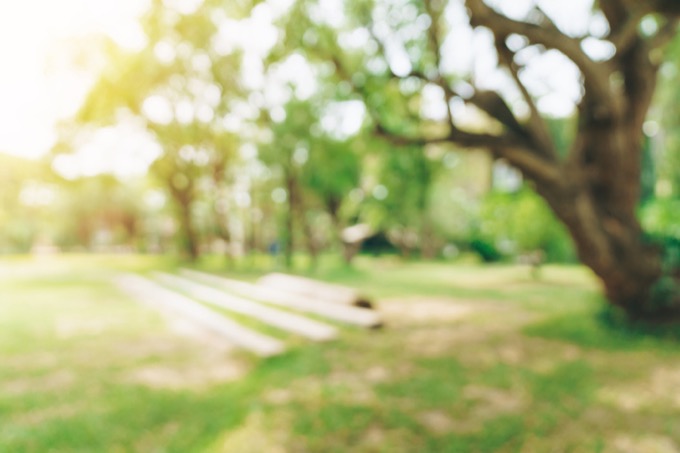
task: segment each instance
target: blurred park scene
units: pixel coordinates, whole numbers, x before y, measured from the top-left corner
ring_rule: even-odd
[[[545,0],[99,0],[28,1],[0,6],[0,117],[5,125],[0,131],[0,452],[680,452],[680,117],[680,4],[675,0],[575,0],[567,5]]]

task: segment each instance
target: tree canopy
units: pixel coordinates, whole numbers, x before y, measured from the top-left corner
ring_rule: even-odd
[[[267,1],[249,5],[207,0],[191,13],[178,12],[157,0],[144,20],[148,41],[145,49],[131,56],[110,51],[112,64],[92,90],[78,116],[79,123],[112,122],[124,110],[143,119],[164,150],[152,169],[176,204],[187,251],[196,257],[195,209],[218,188],[223,192],[235,187],[228,178],[241,170],[261,176],[261,184],[241,178],[243,207],[250,209],[260,190],[270,190],[275,205],[286,203],[287,216],[277,219],[278,238],[290,255],[297,235],[312,256],[327,239],[326,222],[335,223],[336,229],[364,220],[391,231],[394,243],[417,234],[417,240],[403,241],[423,247],[442,223],[431,218],[440,202],[430,203],[434,188],[448,173],[444,158],[461,149],[485,150],[496,160],[517,168],[566,228],[581,261],[601,278],[610,301],[634,317],[655,318],[680,315],[680,288],[677,268],[664,263],[664,243],[644,231],[638,218],[640,202],[657,188],[643,180],[653,127],[651,107],[657,93],[678,93],[672,86],[680,8],[676,1],[599,0],[573,17],[562,17],[560,6],[542,1],[523,3],[476,0],[347,0],[339,2],[296,0],[283,4]],[[250,20],[266,17],[273,22],[257,55],[224,40]],[[671,95],[657,101],[657,108],[672,114],[659,116],[666,128],[676,106]],[[225,232],[224,209],[212,212],[217,229]],[[543,222],[542,213],[526,219],[526,231],[535,231],[531,222]],[[673,131],[655,145],[673,147]],[[277,209],[262,206],[258,215],[276,215]],[[678,151],[669,151],[664,158],[670,163]]]
[[[290,14],[282,47],[298,52],[302,49],[309,58],[323,65],[332,65],[335,80],[351,85],[354,93],[364,101],[376,134],[396,145],[426,146],[445,143],[471,148],[483,148],[519,169],[567,226],[582,260],[602,278],[611,301],[637,317],[680,311],[677,282],[659,298],[655,287],[670,284],[657,247],[649,243],[638,222],[637,209],[641,194],[641,176],[645,124],[657,87],[658,71],[665,59],[668,45],[677,32],[679,16],[678,4],[672,1],[644,2],[603,0],[594,5],[586,26],[580,31],[564,23],[537,3],[525,10],[473,0],[463,2],[393,0],[372,2],[344,1],[342,18],[333,20],[320,14],[316,2],[298,1]],[[560,143],[551,130],[549,114],[545,114],[545,94],[531,80],[533,62],[550,58],[574,72],[578,91],[573,100],[577,126],[570,144]],[[463,41],[458,31],[467,24],[474,30],[472,36],[485,41],[494,51],[496,68],[480,67],[474,55],[467,69],[455,66]],[[429,96],[441,109],[424,108]],[[471,111],[480,119],[470,125]],[[496,71],[495,78],[479,70]]]

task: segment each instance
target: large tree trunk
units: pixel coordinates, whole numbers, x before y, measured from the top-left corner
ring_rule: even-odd
[[[602,280],[608,299],[634,317],[668,316],[675,312],[680,313],[680,305],[668,305],[667,309],[659,311],[661,305],[672,302],[655,300],[653,288],[663,276],[661,249],[645,241],[640,225],[634,217],[623,220],[617,219],[607,212],[607,205],[598,200],[586,187],[573,187],[574,192],[556,197],[552,196],[548,198],[555,212],[566,225],[574,241],[580,260],[594,271]]]
[[[194,262],[199,257],[198,239],[191,213],[191,202],[182,202],[180,205],[180,211],[181,239],[184,252],[188,254],[189,258]]]
[[[659,321],[680,319],[680,280],[676,269],[668,269],[664,261],[664,250],[646,239],[636,215],[641,196],[641,169],[643,157],[643,128],[656,87],[659,46],[671,36],[678,22],[678,16],[670,17],[665,31],[650,39],[636,32],[638,16],[633,15],[633,6],[617,1],[602,1],[600,6],[611,27],[610,39],[618,49],[615,57],[604,63],[594,62],[580,49],[578,41],[571,40],[550,24],[550,18],[540,27],[510,19],[489,8],[482,0],[466,0],[472,14],[472,25],[485,25],[494,32],[499,60],[510,72],[532,110],[531,119],[519,129],[513,129],[514,122],[503,121],[505,109],[492,109],[482,104],[477,105],[502,123],[521,142],[521,136],[530,137],[523,152],[518,152],[507,140],[499,145],[500,153],[535,183],[537,191],[544,197],[569,230],[581,260],[601,278],[609,302],[623,309],[631,318]],[[505,38],[510,33],[523,34],[530,41],[563,52],[580,70],[583,77],[583,96],[579,104],[577,136],[565,160],[560,158],[528,90],[522,83],[514,54],[507,48]]]
[[[191,211],[193,202],[193,187],[190,183],[185,187],[178,188],[170,182],[169,187],[172,198],[176,204],[178,210],[179,224],[180,228],[179,235],[180,244],[183,253],[187,254],[189,258],[193,261],[197,259],[199,255],[198,238]]]
[[[342,232],[345,227],[341,219],[340,214],[341,198],[331,195],[324,200],[325,209],[330,218],[332,226],[331,237],[332,235],[332,243],[337,245],[340,249],[344,249],[344,242],[342,239]]]
[[[301,224],[301,228],[305,238],[305,243],[310,260],[310,269],[315,270],[318,266],[318,261],[320,249],[320,245],[317,240],[315,232],[306,215],[304,204],[300,203],[298,217]]]
[[[536,183],[537,190],[548,202],[556,214],[568,228],[582,262],[593,270],[601,279],[608,299],[613,304],[621,308],[632,318],[658,321],[663,319],[680,318],[680,285],[673,290],[674,269],[664,269],[662,246],[653,243],[646,237],[636,216],[640,198],[640,164],[640,138],[622,123],[612,127],[605,133],[592,125],[580,132],[580,139],[576,144],[571,157],[580,156],[579,162],[568,163],[560,185]]]
[[[294,239],[295,217],[297,198],[297,188],[296,181],[290,170],[288,169],[285,180],[288,197],[288,208],[285,214],[284,227],[281,233],[282,239],[282,245],[285,267],[290,270],[293,266],[293,258],[295,243]]]
[[[427,212],[422,212],[422,223],[420,231],[420,241],[421,257],[426,260],[432,260],[436,258],[438,254],[439,245],[437,239],[434,227],[432,220]]]
[[[221,211],[213,207],[215,218],[216,236],[226,244],[224,255],[228,267],[233,267],[234,263],[234,259],[232,235],[228,225],[226,217],[224,213],[220,212]]]
[[[400,127],[375,104],[376,97],[363,85],[352,85],[367,103],[367,110],[375,124],[375,134],[391,141],[394,145],[424,147],[429,144],[448,143],[471,149],[486,149],[521,171],[535,186],[569,230],[582,261],[601,278],[609,300],[635,318],[661,320],[680,317],[680,278],[677,266],[671,269],[664,259],[664,251],[646,240],[635,213],[639,204],[644,125],[655,90],[658,70],[663,62],[665,45],[678,33],[680,22],[680,2],[673,0],[636,1],[632,0],[600,0],[593,5],[608,23],[608,31],[603,38],[616,50],[607,59],[593,58],[584,45],[583,38],[564,33],[558,24],[536,4],[524,20],[510,17],[493,7],[489,0],[465,0],[471,27],[485,27],[492,34],[499,64],[514,83],[525,105],[520,116],[515,101],[507,103],[505,90],[490,91],[482,87],[473,71],[465,81],[468,85],[464,91],[443,65],[442,57],[448,50],[450,31],[447,27],[445,3],[426,0],[422,3],[431,23],[421,42],[432,61],[422,57],[406,75],[390,71],[379,81],[385,85],[408,77],[439,86],[449,107],[455,102],[472,106],[495,121],[485,132],[467,127],[455,109],[449,108],[440,131],[432,128],[428,118],[423,118],[418,132],[413,131],[411,118]],[[560,52],[580,73],[581,96],[578,101],[578,127],[572,147],[566,154],[554,138],[538,101],[542,93],[522,75],[526,65],[517,53],[530,48]],[[330,58],[339,77],[348,83],[354,83],[356,69],[336,54]],[[657,31],[641,31],[641,22],[651,16],[660,18]],[[523,36],[525,43],[518,49],[508,41],[514,35]],[[404,96],[404,108],[411,101]]]

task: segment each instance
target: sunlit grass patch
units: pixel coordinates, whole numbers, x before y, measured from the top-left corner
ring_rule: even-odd
[[[632,331],[619,332],[599,320],[596,288],[580,268],[546,268],[545,280],[532,282],[522,267],[479,268],[468,264],[460,268],[443,263],[359,262],[359,269],[328,271],[329,280],[358,286],[376,296],[389,322],[384,329],[372,331],[342,327],[338,340],[321,344],[292,340],[285,354],[262,360],[219,344],[219,339],[163,317],[150,308],[129,299],[109,283],[109,276],[127,268],[143,272],[154,270],[156,265],[172,271],[172,259],[162,264],[155,258],[77,257],[55,258],[51,267],[41,264],[35,274],[30,273],[30,260],[10,260],[14,275],[0,274],[0,418],[0,452],[78,451],[185,452],[419,452],[623,451],[637,448],[680,447],[680,406],[671,396],[679,383],[680,355],[673,341]],[[479,272],[478,285],[457,285]]]
[[[590,310],[580,310],[559,314],[525,328],[524,332],[530,335],[565,341],[584,347],[614,351],[623,351],[651,349],[666,350],[670,352],[677,352],[680,348],[680,332],[676,327],[667,329],[662,327],[658,328],[652,328],[640,325],[621,323],[613,323],[604,317],[601,312],[594,307]]]
[[[186,402],[175,401],[160,389],[166,387],[143,379],[146,370],[166,370],[174,381],[172,387],[193,391],[205,389],[206,373],[211,380],[210,385],[221,385],[243,375],[243,369],[251,366],[237,357],[229,359],[232,367],[241,368],[232,373],[212,373],[219,361],[229,357],[211,350],[210,344],[191,337],[175,335],[155,311],[126,299],[107,281],[112,272],[95,259],[90,263],[83,257],[65,259],[63,264],[57,260],[50,267],[41,262],[33,275],[31,262],[11,262],[14,272],[0,276],[0,286],[3,296],[0,302],[0,413],[5,414],[0,429],[0,451],[68,451],[79,448],[91,451],[109,451],[132,441],[131,432],[153,431],[158,424],[179,423],[177,416],[184,412],[189,416],[196,408],[187,409]],[[166,442],[152,442],[157,446]]]

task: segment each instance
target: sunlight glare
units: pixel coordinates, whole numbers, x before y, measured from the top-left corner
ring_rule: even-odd
[[[54,127],[58,120],[73,114],[93,80],[94,73],[84,74],[82,68],[73,68],[61,63],[69,60],[69,54],[74,51],[73,44],[89,44],[94,36],[108,36],[124,48],[137,48],[143,44],[143,34],[135,20],[148,5],[148,1],[130,0],[103,0],[95,2],[84,0],[23,0],[19,2],[0,2],[0,59],[5,63],[0,74],[0,121],[11,126],[0,129],[0,151],[29,158],[37,158],[48,151],[56,138]]]
[[[110,172],[120,178],[124,178],[132,176],[140,176],[146,173],[148,167],[162,152],[160,146],[152,135],[139,123],[131,121],[125,121],[117,125],[100,129],[94,133],[90,140],[82,144],[74,154],[60,155],[54,160],[54,167],[60,174],[69,179],[73,179],[85,176],[93,176],[105,172]]]

